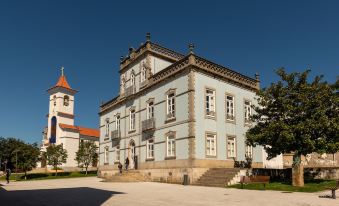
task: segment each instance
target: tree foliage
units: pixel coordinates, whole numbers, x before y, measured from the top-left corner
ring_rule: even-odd
[[[61,165],[66,162],[68,156],[67,154],[67,150],[65,149],[63,149],[63,144],[57,145],[52,144],[46,148],[46,153],[45,151],[44,155],[47,161],[47,164],[53,166],[56,172],[55,175],[57,175],[57,170],[59,165]]]
[[[98,148],[93,141],[84,141],[80,142],[79,150],[76,152],[76,156],[75,160],[77,161],[80,168],[84,168],[86,169],[86,173],[87,175],[88,168],[91,164],[96,163],[98,158],[97,152],[97,148]]]
[[[309,154],[313,152],[324,153],[333,153],[339,151],[339,111],[338,80],[335,84],[331,85],[322,80],[322,76],[316,76],[310,83],[308,80],[310,70],[300,73],[292,73],[288,74],[283,68],[276,71],[281,79],[277,83],[273,83],[267,88],[260,90],[257,95],[258,106],[253,106],[255,112],[252,116],[252,121],[256,123],[255,126],[249,129],[246,135],[248,144],[253,145],[262,145],[268,154],[268,159],[273,158],[282,153],[294,153],[296,163],[300,163],[300,156]]]

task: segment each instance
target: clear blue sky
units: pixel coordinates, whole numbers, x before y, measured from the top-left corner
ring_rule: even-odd
[[[182,53],[187,53],[187,44],[192,41],[196,46],[196,54],[250,76],[257,72],[261,75],[262,85],[266,86],[277,79],[273,70],[283,66],[289,71],[301,71],[311,67],[313,74],[323,74],[328,82],[334,82],[339,69],[339,1],[251,1],[206,1],[202,3],[195,1],[109,1],[62,0],[54,1],[33,1],[0,0],[0,136],[20,138],[30,142],[41,141],[41,132],[47,121],[45,116],[48,112],[48,96],[46,90],[55,84],[60,74],[59,67],[64,66],[66,75],[71,86],[80,91],[76,96],[76,125],[98,127],[99,118],[97,114],[101,100],[105,101],[117,95],[119,59],[121,55],[126,55],[130,46],[136,47],[145,41],[145,32],[151,32],[153,41]]]

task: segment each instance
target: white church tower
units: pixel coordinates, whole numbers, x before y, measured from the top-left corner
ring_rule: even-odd
[[[48,133],[47,135],[49,139],[49,143],[59,144],[64,142],[59,138],[60,137],[61,129],[58,125],[65,124],[74,126],[74,95],[78,92],[72,89],[68,83],[64,74],[64,67],[61,70],[61,75],[56,85],[53,87],[47,90],[50,95],[49,100],[48,128]]]

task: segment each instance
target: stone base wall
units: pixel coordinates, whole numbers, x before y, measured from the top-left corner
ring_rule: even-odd
[[[306,178],[309,177],[316,179],[339,179],[339,167],[332,167],[334,168],[329,167],[327,168],[323,167],[321,168],[306,168],[304,169],[304,173]]]

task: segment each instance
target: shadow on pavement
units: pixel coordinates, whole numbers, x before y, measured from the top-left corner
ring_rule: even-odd
[[[101,205],[111,197],[117,194],[125,194],[121,192],[109,191],[91,188],[86,187],[82,187],[78,188],[69,188],[51,189],[33,190],[29,190],[7,191],[0,187],[0,206],[14,206],[18,205],[31,206],[46,205],[50,206],[55,205],[89,206],[96,205]]]

